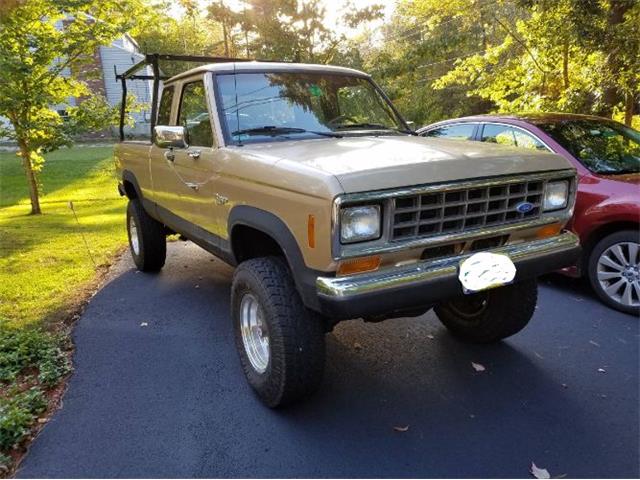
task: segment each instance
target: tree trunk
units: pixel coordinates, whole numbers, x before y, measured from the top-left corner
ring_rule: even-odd
[[[36,215],[41,213],[39,198],[39,193],[36,175],[32,165],[30,152],[27,144],[23,141],[19,140],[18,142],[23,165],[27,179],[29,190],[31,205],[31,214]]]
[[[635,100],[634,96],[631,92],[627,92],[625,99],[625,113],[624,122],[626,126],[631,127],[632,123],[632,118],[634,114],[634,110]]]
[[[604,40],[606,54],[606,63],[609,77],[605,82],[603,95],[604,111],[600,113],[609,117],[613,116],[614,108],[621,102],[621,97],[618,83],[621,70],[623,66],[619,58],[619,46],[613,33],[618,25],[624,21],[624,16],[627,11],[632,6],[631,2],[619,2],[611,0],[610,11],[607,20],[607,35]]]

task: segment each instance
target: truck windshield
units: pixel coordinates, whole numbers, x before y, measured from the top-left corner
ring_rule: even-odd
[[[363,133],[388,134],[409,133],[403,123],[394,112],[389,104],[369,80],[361,77],[321,73],[250,73],[220,74],[216,76],[220,103],[220,117],[230,143],[265,142],[281,139],[296,139],[317,138],[321,135],[338,137]]]
[[[602,174],[617,174],[636,173],[640,172],[640,133],[617,122],[601,120],[582,119],[556,122],[536,122],[536,125],[557,141],[592,172]]]

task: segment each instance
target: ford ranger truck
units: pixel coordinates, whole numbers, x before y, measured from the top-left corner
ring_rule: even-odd
[[[432,308],[450,333],[469,342],[491,343],[516,334],[530,321],[537,303],[537,276],[571,265],[580,253],[577,237],[563,228],[573,212],[577,173],[564,158],[554,154],[490,145],[415,136],[381,89],[363,72],[335,66],[260,62],[227,62],[198,67],[164,81],[151,142],[124,141],[115,146],[120,193],[129,199],[126,222],[131,253],[138,270],[157,273],[165,263],[167,234],[180,234],[235,267],[231,291],[231,313],[240,360],[248,382],[266,406],[277,407],[310,395],[321,383],[325,358],[325,335],[341,320],[362,318],[366,321],[421,315]]]

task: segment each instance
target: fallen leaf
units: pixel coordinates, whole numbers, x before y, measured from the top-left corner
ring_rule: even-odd
[[[148,323],[147,322],[143,322],[139,325],[142,327],[147,327],[148,325]]]
[[[478,372],[482,372],[486,370],[486,368],[481,364],[473,362],[471,362],[471,364],[474,370]]]
[[[549,479],[551,478],[549,473],[547,469],[537,467],[532,461],[530,472],[535,478],[540,479]]]
[[[602,368],[598,368],[598,370],[596,370],[600,373],[606,373],[606,370]]]
[[[353,348],[356,350],[360,350],[362,349],[362,345],[357,342],[355,344],[354,342]]]
[[[429,334],[428,333],[427,338],[433,340],[435,337],[433,335]]]
[[[562,386],[562,388],[567,389],[568,387],[568,385],[564,383],[560,386]]]
[[[409,425],[405,426],[394,426],[393,429],[397,432],[407,432],[409,429]]]
[[[592,340],[590,340],[589,343],[595,346],[600,347],[600,345],[596,342]]]
[[[48,419],[49,418],[39,418],[38,417],[37,422],[41,424],[47,423]]]
[[[198,289],[199,287],[199,285],[195,285],[195,288]]]

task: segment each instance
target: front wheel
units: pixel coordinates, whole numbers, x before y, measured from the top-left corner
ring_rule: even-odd
[[[435,313],[448,330],[456,336],[474,343],[492,343],[513,335],[517,333],[527,325],[533,315],[537,301],[537,281],[533,279],[482,292],[461,296],[440,304],[434,308]]]
[[[627,230],[614,233],[603,238],[595,246],[591,252],[588,262],[588,274],[589,280],[595,292],[604,303],[620,311],[636,315],[640,313],[640,232],[631,230]]]
[[[232,283],[231,303],[236,345],[242,366],[249,384],[268,407],[276,407],[296,401],[309,395],[319,387],[323,377],[325,354],[325,340],[323,324],[319,316],[305,307],[297,291],[290,272],[283,259],[276,257],[255,258],[241,263],[235,271]]]

